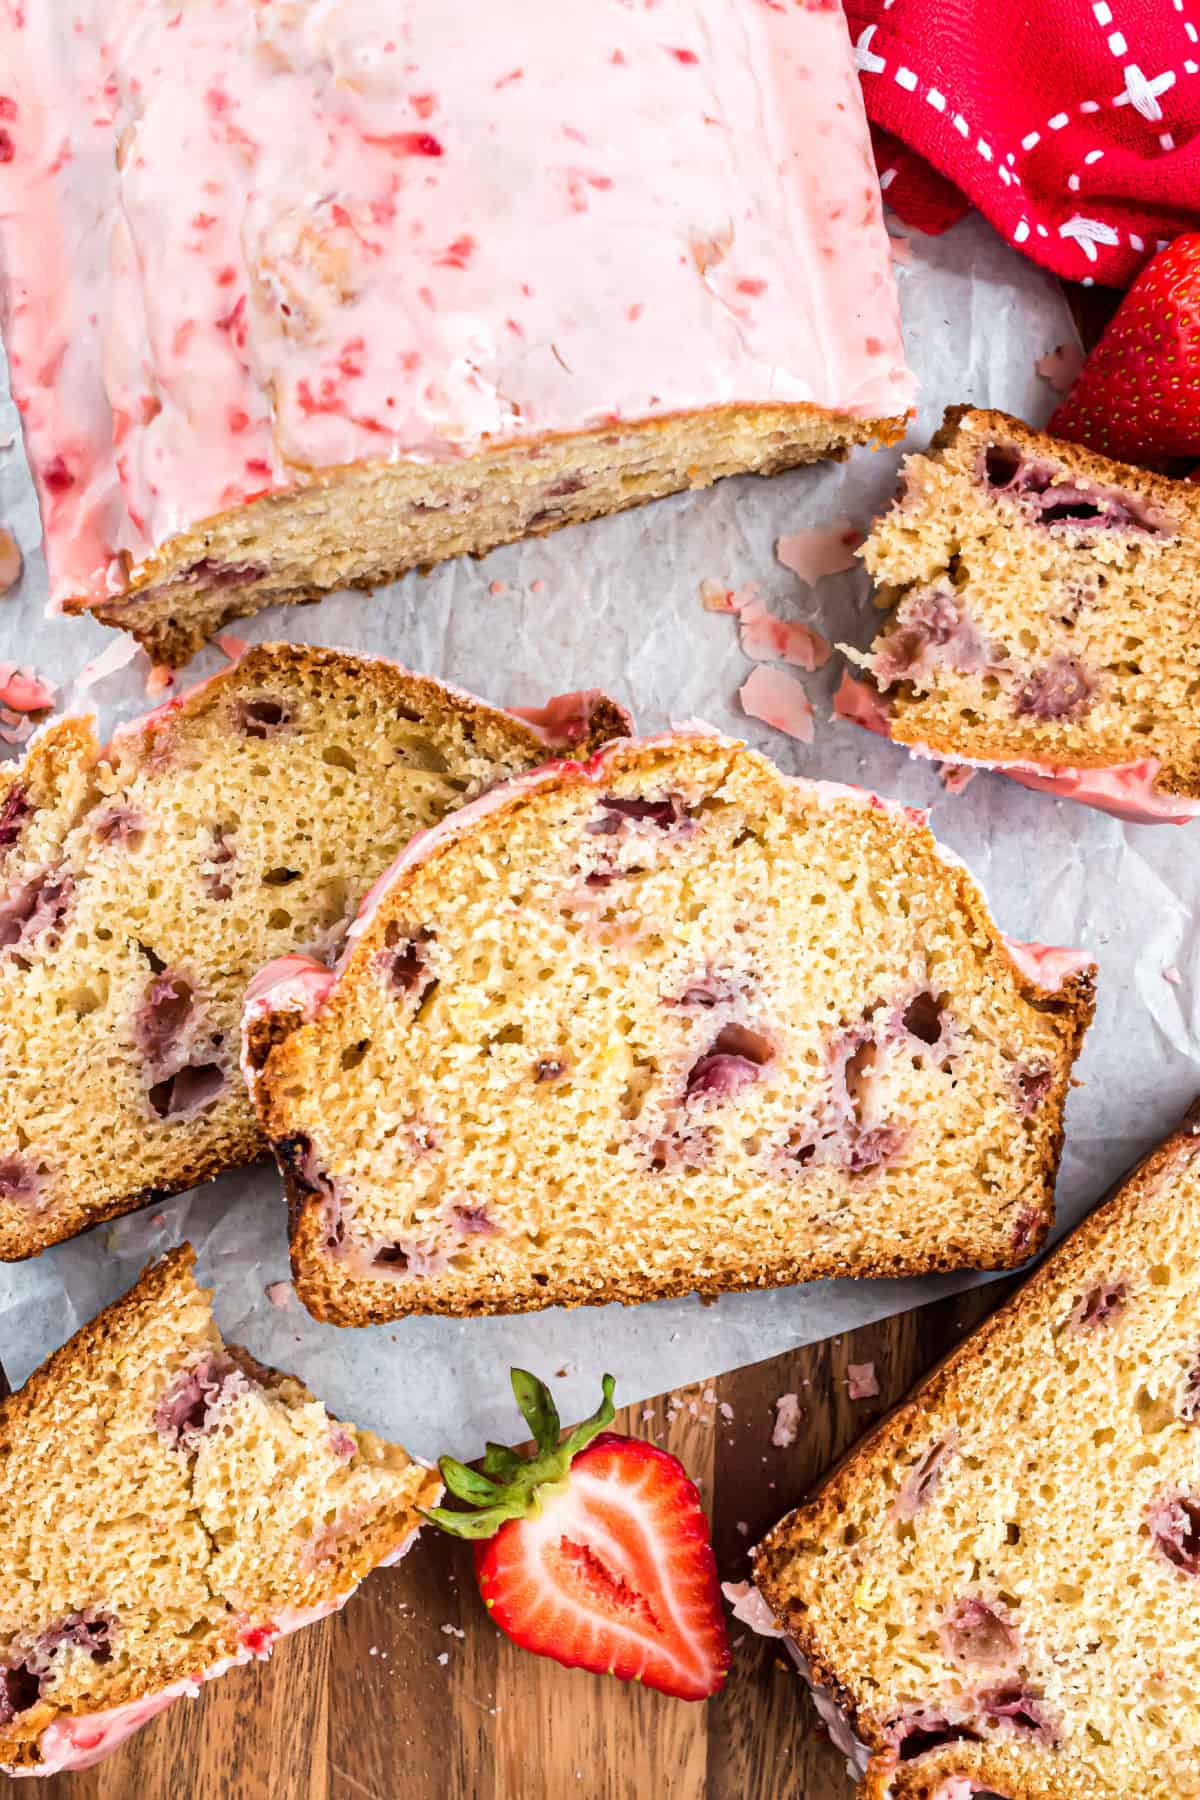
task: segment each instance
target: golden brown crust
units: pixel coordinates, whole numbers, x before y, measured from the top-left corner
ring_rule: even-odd
[[[893,1254],[863,1255],[850,1272],[814,1248],[791,1253],[779,1248],[752,1270],[730,1254],[716,1282],[684,1273],[673,1279],[640,1275],[590,1280],[562,1277],[549,1286],[535,1277],[508,1276],[500,1293],[482,1287],[469,1294],[440,1294],[434,1301],[414,1303],[396,1282],[349,1278],[324,1251],[323,1198],[306,1187],[302,1171],[306,1144],[293,1135],[289,1090],[304,1086],[305,1044],[314,1032],[342,1033],[339,1014],[352,1012],[356,982],[367,970],[389,918],[404,919],[414,886],[437,881],[440,867],[448,891],[455,891],[454,858],[471,855],[462,833],[442,834],[422,860],[395,877],[368,931],[362,934],[316,1022],[304,1024],[297,1012],[280,1012],[259,1023],[254,1033],[255,1104],[278,1161],[288,1195],[292,1266],[298,1294],[313,1315],[327,1322],[356,1327],[426,1309],[461,1317],[618,1301],[627,1304],[697,1292],[705,1294],[782,1285],[848,1272],[866,1276],[896,1276],[963,1268],[962,1252],[917,1253],[898,1244]],[[1053,1020],[1062,1058],[1037,1124],[1035,1176],[1025,1200],[1027,1212],[1021,1237],[998,1249],[977,1234],[969,1266],[1000,1269],[1017,1266],[1041,1248],[1053,1222],[1053,1187],[1063,1139],[1063,1113],[1073,1064],[1094,1011],[1094,968],[1075,975],[1053,993],[1038,986],[1014,963],[977,887],[964,868],[941,862],[933,836],[922,825],[917,839],[923,852],[932,855],[973,931],[1011,974],[1022,997]],[[517,779],[500,809],[487,813],[489,829],[501,821],[508,827],[546,790],[525,791]],[[583,770],[567,765],[555,777],[556,794],[588,786]],[[610,766],[609,775],[646,754],[633,739]],[[873,812],[892,834],[912,833],[912,826]],[[711,752],[711,745],[700,745],[697,758]]]
[[[1096,1253],[1116,1219],[1147,1201],[1200,1153],[1200,1098],[1196,1098],[1175,1130],[1117,1181],[1094,1210],[997,1310],[924,1376],[917,1386],[831,1467],[811,1496],[777,1523],[754,1551],[754,1582],[807,1661],[815,1680],[833,1695],[855,1733],[874,1753],[864,1792],[874,1800],[927,1800],[948,1776],[959,1775],[1023,1800],[1092,1800],[1092,1795],[1055,1767],[1053,1755],[1035,1745],[959,1743],[920,1757],[920,1767],[895,1767],[879,1721],[847,1682],[835,1646],[823,1638],[808,1609],[791,1604],[786,1581],[795,1543],[829,1538],[840,1530],[850,1500],[881,1458],[891,1460],[925,1435],[924,1420],[938,1417],[961,1372],[986,1367],[988,1347],[998,1338],[1019,1332],[1026,1317],[1035,1318],[1038,1301],[1048,1293],[1094,1274]]]
[[[180,667],[221,627],[271,604],[313,603],[332,587],[375,588],[415,568],[426,572],[444,557],[462,554],[481,556],[501,544],[635,506],[684,488],[704,486],[726,473],[755,472],[769,474],[818,458],[842,459],[855,444],[889,445],[902,438],[908,422],[903,418],[856,419],[804,403],[772,406],[728,405],[630,422],[589,432],[548,434],[534,444],[519,441],[494,444],[457,466],[475,484],[493,479],[504,486],[508,468],[535,453],[547,457],[546,474],[592,456],[611,461],[614,428],[621,444],[655,445],[683,426],[699,424],[717,439],[748,433],[756,445],[728,464],[709,467],[708,448],[697,443],[694,455],[672,463],[640,491],[638,477],[628,479],[618,496],[594,497],[586,490],[562,499],[551,518],[534,516],[487,523],[483,507],[465,531],[456,524],[444,547],[408,551],[400,541],[379,560],[378,524],[369,573],[358,573],[343,560],[328,581],[315,581],[297,564],[282,572],[226,589],[189,589],[175,579],[231,537],[245,546],[244,560],[254,562],[256,537],[267,535],[291,499],[336,496],[343,486],[384,476],[394,484],[396,513],[429,477],[428,465],[400,462],[355,464],[301,475],[295,487],[207,519],[131,570],[127,590],[118,598],[89,603],[81,598],[67,601],[67,612],[90,611],[104,623],[131,631],[154,660]]]

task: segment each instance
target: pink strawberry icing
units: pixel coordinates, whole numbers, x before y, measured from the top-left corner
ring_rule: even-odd
[[[659,0],[652,6],[530,0],[474,11],[432,0],[329,0],[252,7],[238,0],[75,0],[68,6],[0,0],[0,184],[11,370],[41,495],[53,598],[115,594],[174,535],[248,500],[304,483],[319,469],[369,460],[446,460],[499,444],[728,403],[814,404],[864,419],[905,414],[914,393],[900,342],[892,268],[849,35],[840,7],[719,0]],[[234,568],[205,572],[231,583],[251,575]]]
[[[1164,793],[1155,786],[1160,764],[1154,758],[1100,768],[1018,762],[1001,762],[959,757],[955,764],[996,771],[1026,787],[1091,806],[1131,824],[1183,824],[1200,815],[1200,800]],[[890,713],[886,702],[871,686],[845,673],[834,697],[834,715],[883,736],[890,736]],[[917,756],[945,763],[946,755],[922,744],[907,744],[902,746]]]

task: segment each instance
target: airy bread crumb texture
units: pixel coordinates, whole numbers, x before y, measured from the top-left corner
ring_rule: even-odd
[[[893,440],[903,431],[903,420],[858,420],[805,405],[771,407],[734,405],[582,433],[500,446],[453,461],[370,463],[298,475],[295,488],[256,500],[171,540],[157,557],[131,571],[129,591],[90,609],[106,623],[131,631],[158,662],[181,665],[224,624],[275,603],[313,601],[332,588],[382,586],[407,571],[463,554],[481,555],[500,544],[587,520],[737,473],[769,474],[819,458],[844,456],[853,444]]]
[[[1033,988],[1013,965],[968,874],[943,859],[924,825],[863,796],[789,781],[760,756],[719,741],[682,738],[616,745],[596,759],[518,782],[393,880],[324,1006],[307,1025],[281,1010],[255,1089],[258,1107],[289,1185],[297,1288],[316,1316],[348,1325],[415,1312],[486,1313],[772,1285],[838,1273],[883,1274],[1021,1262],[1047,1231],[1069,1071],[1092,1007],[1088,976],[1052,996]]]
[[[1015,1800],[1190,1800],[1199,1792],[1200,1568],[1200,1108],[992,1319],[837,1469],[811,1502],[781,1522],[757,1553],[756,1579],[777,1617],[840,1699],[874,1755],[866,1792],[874,1800],[952,1800],[994,1790]]]
[[[236,665],[100,749],[87,720],[65,719],[38,737],[22,765],[0,771],[0,1043],[7,1082],[0,1126],[0,1259],[20,1258],[105,1219],[254,1159],[265,1149],[237,1069],[239,1011],[246,981],[264,961],[300,943],[321,954],[335,947],[358,900],[407,839],[492,782],[543,760],[548,751],[527,724],[385,662],[300,645],[256,647]],[[619,709],[600,700],[590,722],[595,742],[624,729]]]
[[[145,1696],[270,1643],[273,1627],[287,1628],[289,1609],[334,1607],[368,1571],[403,1547],[440,1491],[439,1479],[396,1446],[334,1419],[302,1385],[222,1343],[186,1244],[146,1270],[135,1288],[85,1327],[0,1408],[0,1540],[4,1545],[4,1578],[0,1586],[0,1763],[36,1770],[40,1734],[58,1717],[84,1715]]]
[[[1157,760],[1159,789],[1200,797],[1200,488],[1114,462],[1037,432],[1000,413],[953,408],[927,454],[907,458],[896,504],[877,521],[862,553],[891,617],[863,662],[892,703],[892,735],[900,742],[925,745],[942,755],[1088,767]]]

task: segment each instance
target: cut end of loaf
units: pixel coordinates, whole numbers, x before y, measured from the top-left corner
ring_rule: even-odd
[[[969,876],[944,860],[918,820],[855,791],[787,781],[763,759],[724,741],[681,738],[613,745],[586,765],[558,764],[495,791],[404,858],[354,929],[335,981],[304,1023],[289,1007],[253,1078],[256,1105],[288,1185],[297,1290],[316,1316],[347,1324],[417,1312],[482,1313],[772,1285],[838,1273],[890,1274],[959,1266],[1012,1266],[1034,1252],[1048,1230],[1069,1072],[1092,1009],[1090,968],[1052,993],[1014,964]]]
[[[191,1248],[185,1245],[147,1269],[133,1290],[87,1325],[0,1408],[0,1529],[9,1548],[0,1617],[0,1765],[25,1773],[74,1766],[103,1735],[104,1715],[267,1652],[278,1635],[340,1606],[370,1569],[402,1552],[441,1490],[437,1475],[410,1461],[403,1450],[331,1417],[303,1386],[223,1342],[211,1317],[208,1294],[194,1283]]]
[[[255,1159],[265,1148],[237,1071],[239,1011],[246,983],[261,964],[299,942],[322,955],[333,955],[364,892],[408,839],[487,787],[545,759],[547,735],[575,733],[589,749],[628,728],[622,709],[601,694],[572,696],[537,727],[385,661],[298,645],[266,645],[98,747],[89,720],[62,719],[40,734],[22,763],[0,773],[0,1031],[26,1078],[7,1098],[0,1124],[0,1259],[20,1259],[87,1228]]]
[[[155,661],[179,667],[226,624],[273,604],[312,601],[334,588],[383,586],[409,571],[462,555],[480,556],[504,543],[595,518],[737,473],[769,474],[817,459],[844,456],[854,444],[893,442],[904,432],[904,419],[859,420],[803,405],[785,407],[733,406],[504,447],[450,462],[367,463],[324,473],[282,494],[265,496],[173,540],[158,557],[133,570],[127,590],[111,600],[70,602],[68,611],[90,610],[105,623],[131,632]]]
[[[811,1501],[781,1521],[757,1552],[755,1579],[771,1608],[874,1751],[868,1793],[904,1800],[982,1790],[1068,1800],[1137,1795],[1173,1800],[1191,1786],[1196,1652],[1189,1626],[1199,1572],[1195,1434],[1200,1416],[1200,1309],[1196,1302],[1196,1242],[1200,1241],[1200,1108],[1193,1106],[1180,1127],[990,1320],[837,1467]]]
[[[1146,766],[1148,793],[1200,799],[1200,722],[1194,673],[1200,652],[1200,492],[1193,485],[1128,467],[1036,432],[1004,414],[953,407],[927,453],[906,459],[897,501],[876,523],[862,553],[891,616],[862,662],[889,703],[891,736],[943,758],[1086,771]]]

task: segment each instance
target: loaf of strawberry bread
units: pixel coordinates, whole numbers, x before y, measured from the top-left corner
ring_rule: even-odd
[[[516,0],[469,8],[435,0],[378,0],[371,6],[194,0],[72,0],[70,7],[0,0],[0,262],[7,270],[6,343],[41,501],[54,598],[133,631],[159,660],[183,660],[225,619],[348,584],[377,585],[400,572],[744,471],[769,472],[898,434],[911,401],[877,181],[846,23],[839,6],[678,0],[637,7],[606,0]]]

